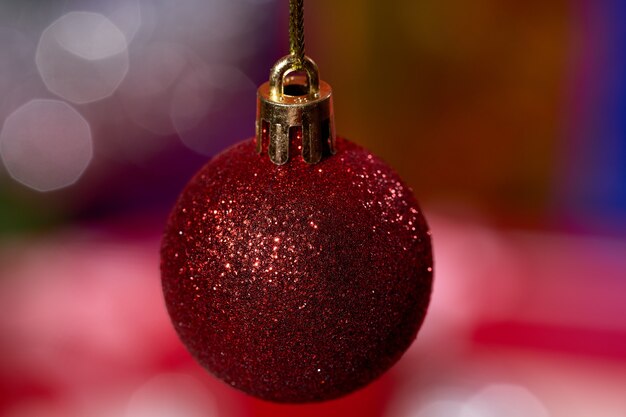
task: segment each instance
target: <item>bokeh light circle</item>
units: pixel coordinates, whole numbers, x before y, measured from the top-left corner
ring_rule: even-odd
[[[8,116],[0,133],[0,154],[7,170],[14,179],[27,186],[39,191],[49,191],[69,186],[78,180],[89,164],[93,155],[93,146],[90,126],[78,112],[65,102],[54,100],[35,99],[20,107]]]
[[[532,393],[527,389],[521,386],[509,384],[493,384],[484,388],[475,395],[466,403],[464,408],[459,417],[474,417],[477,415],[480,417],[550,417],[550,414],[540,400]]]
[[[127,45],[125,37],[123,33],[114,23],[104,16],[100,14],[92,12],[71,12],[58,19],[50,28],[52,34],[57,42],[68,51],[78,56],[88,60],[101,60],[123,52],[127,49]]]
[[[142,26],[143,20],[142,6],[139,0],[118,0],[114,2],[107,2],[108,8],[110,11],[106,12],[107,17],[124,33],[127,42],[130,43],[134,38]]]
[[[189,51],[183,46],[172,42],[152,42],[133,52],[131,59],[132,64],[128,74],[121,86],[118,93],[130,118],[134,123],[151,132],[160,135],[168,135],[176,132],[169,115],[172,88],[188,64]]]
[[[249,77],[236,67],[201,64],[192,67],[183,74],[174,89],[171,103],[170,118],[182,142],[189,148],[201,154],[212,155],[235,142],[251,137],[254,131],[255,101],[256,86]]]
[[[465,417],[485,417],[468,408],[463,402],[451,400],[438,400],[429,403],[420,408],[416,414],[409,416],[412,417],[461,417],[462,414]]]
[[[124,417],[217,417],[217,413],[212,395],[201,383],[191,376],[180,374],[163,374],[153,378],[141,386],[135,391],[128,404]]]
[[[98,13],[86,12],[70,12],[55,21],[42,32],[37,49],[35,59],[38,71],[46,86],[51,92],[73,103],[81,104],[100,100],[113,94],[127,73],[129,64],[128,45],[124,33],[106,17]]]

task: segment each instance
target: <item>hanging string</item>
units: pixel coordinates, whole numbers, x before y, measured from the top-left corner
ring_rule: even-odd
[[[297,68],[302,68],[305,55],[304,22],[304,0],[290,0],[290,54],[297,59],[295,64]]]

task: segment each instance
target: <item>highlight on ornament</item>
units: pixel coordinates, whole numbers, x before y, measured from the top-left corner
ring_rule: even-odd
[[[295,403],[323,401],[341,397],[369,384],[395,364],[412,343],[426,315],[432,287],[433,262],[429,227],[411,191],[394,170],[376,156],[335,133],[332,88],[319,78],[318,66],[304,53],[303,0],[290,1],[290,54],[278,61],[270,71],[269,81],[258,88],[256,135],[220,153],[199,170],[183,190],[170,215],[161,245],[162,286],[168,311],[179,337],[200,364],[232,387],[266,400]]]

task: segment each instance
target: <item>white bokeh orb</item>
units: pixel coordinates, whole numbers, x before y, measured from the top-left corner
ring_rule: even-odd
[[[419,385],[409,385],[400,391],[398,396],[390,403],[390,408],[385,417],[461,417],[462,412],[466,413],[464,417],[484,417],[477,414],[469,414],[466,404],[468,397],[467,390],[459,387],[453,384],[447,385],[443,385],[432,388]]]
[[[72,53],[87,60],[101,60],[123,52],[127,49],[127,44],[125,36],[121,30],[110,20],[106,17],[98,13],[90,12],[70,12],[59,19],[52,24],[49,29],[57,42],[67,50]]]
[[[175,129],[169,116],[169,112],[173,86],[187,66],[190,53],[185,47],[179,44],[168,42],[153,42],[134,50],[131,57],[132,64],[128,75],[122,84],[117,94],[123,103],[129,117],[135,124],[153,133],[160,135],[169,135],[175,133]]]
[[[139,0],[118,0],[114,2],[108,2],[109,6],[106,15],[125,35],[127,43],[130,43],[142,26],[143,20],[142,6]]]
[[[451,400],[438,400],[426,404],[419,409],[412,417],[483,417],[483,416],[468,408],[463,402]]]
[[[198,381],[193,377],[182,374],[162,374],[148,381],[137,389],[132,396],[127,407],[124,417],[218,417],[213,397],[209,391]]]
[[[38,71],[46,86],[51,92],[73,103],[82,104],[100,100],[112,95],[124,78],[129,66],[128,45],[125,35],[111,20],[101,14],[89,12],[70,12],[55,21],[43,31],[38,44],[35,59]]]
[[[238,68],[231,66],[208,65],[203,63],[197,63],[182,74],[174,89],[170,109],[170,117],[181,141],[190,149],[205,155],[212,155],[234,142],[251,137],[254,132],[254,98],[256,94],[256,87],[253,81]]]
[[[24,104],[8,116],[0,133],[0,155],[9,174],[17,181],[33,189],[40,191],[50,191],[66,187],[76,182],[88,166],[93,156],[93,146],[90,125],[76,110],[66,103],[58,100],[37,99]]]
[[[550,417],[550,414],[542,402],[532,393],[526,388],[521,386],[509,384],[493,384],[484,388],[475,395],[466,403],[463,411],[459,417],[474,417],[477,415],[480,417]]]

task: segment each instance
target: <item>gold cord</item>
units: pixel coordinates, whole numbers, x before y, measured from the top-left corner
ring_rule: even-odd
[[[297,69],[301,69],[304,65],[305,50],[304,27],[304,0],[290,0],[290,53],[296,60],[295,65]]]

